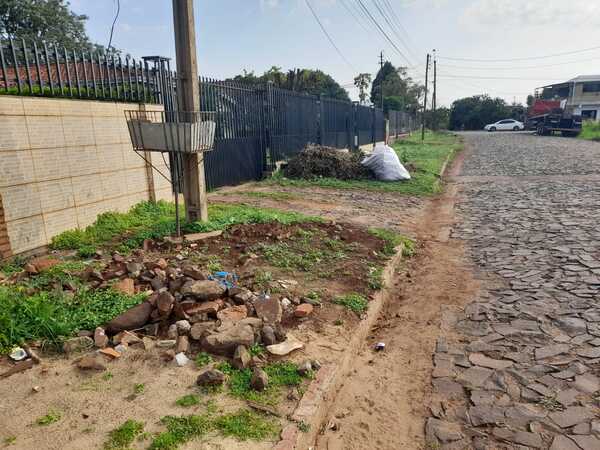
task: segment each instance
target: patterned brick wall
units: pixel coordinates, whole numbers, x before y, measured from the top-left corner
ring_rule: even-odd
[[[9,96],[0,96],[0,194],[3,199],[5,220],[12,253],[16,254],[47,245],[54,236],[68,229],[84,228],[93,222],[100,213],[111,210],[125,211],[135,203],[152,198],[171,198],[168,182],[154,179],[154,196],[150,191],[151,186],[145,161],[132,150],[123,110],[139,108],[136,104]],[[152,160],[165,170],[159,153]],[[155,105],[147,105],[145,109],[161,109]]]
[[[12,254],[8,234],[8,232],[5,220],[4,211],[2,203],[2,198],[0,194],[0,260],[10,257]]]

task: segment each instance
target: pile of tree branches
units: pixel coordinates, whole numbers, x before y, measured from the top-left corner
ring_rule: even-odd
[[[287,165],[283,169],[284,176],[291,178],[296,178],[311,179],[323,177],[344,180],[371,179],[375,178],[371,170],[360,164],[365,155],[360,152],[348,152],[329,147],[312,144],[309,144],[304,150],[294,157],[290,159]]]

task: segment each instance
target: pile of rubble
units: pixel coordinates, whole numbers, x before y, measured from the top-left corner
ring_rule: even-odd
[[[303,318],[312,315],[314,301],[307,298],[294,297],[290,299],[277,295],[269,295],[238,286],[231,274],[224,273],[210,274],[193,265],[172,266],[164,259],[143,261],[144,252],[137,252],[136,256],[126,260],[121,254],[114,254],[108,265],[102,271],[89,267],[81,277],[97,288],[108,286],[110,280],[118,279],[112,288],[130,295],[138,292],[152,292],[145,301],[124,312],[96,330],[81,331],[77,337],[67,340],[64,345],[64,350],[67,354],[96,347],[100,353],[116,359],[132,345],[141,345],[146,348],[155,347],[162,349],[165,360],[175,360],[178,365],[184,365],[189,361],[186,355],[201,350],[210,353],[230,357],[244,367],[259,364],[261,359],[252,361],[248,350],[255,344],[262,344],[271,355],[285,355],[303,346],[301,342],[288,335],[281,324],[282,319]],[[78,362],[81,368],[99,369],[98,360],[86,358]],[[284,280],[288,284],[294,284],[294,280]]]

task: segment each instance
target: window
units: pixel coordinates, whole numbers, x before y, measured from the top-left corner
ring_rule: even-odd
[[[514,123],[514,120],[503,120],[498,123],[502,124],[507,124]]]
[[[587,83],[583,83],[583,92],[586,93],[590,93],[594,92],[595,93],[600,92],[600,82],[591,82]]]
[[[588,119],[595,120],[597,117],[597,110],[583,110],[581,113],[582,118],[584,119]]]

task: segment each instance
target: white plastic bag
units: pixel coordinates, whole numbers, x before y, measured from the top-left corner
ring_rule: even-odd
[[[377,144],[374,149],[371,155],[365,157],[361,163],[372,170],[378,180],[387,181],[392,181],[409,180],[411,177],[409,173],[400,162],[400,161],[395,151],[390,147],[384,144]]]

